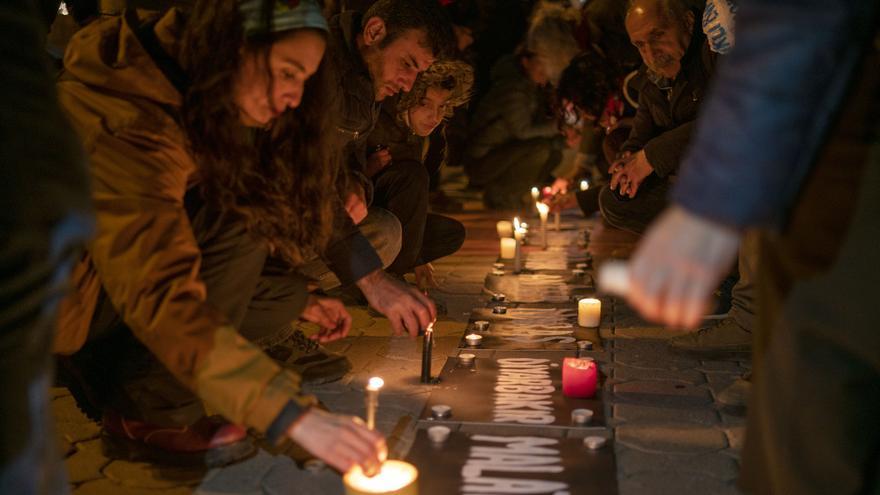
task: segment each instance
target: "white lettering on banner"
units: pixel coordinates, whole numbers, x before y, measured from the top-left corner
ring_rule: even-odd
[[[466,494],[527,495],[551,494],[556,495],[570,495],[568,483],[552,480],[506,478],[497,476],[498,473],[515,473],[558,474],[564,471],[560,454],[555,446],[559,444],[557,439],[533,437],[499,437],[483,435],[473,435],[471,441],[492,444],[504,444],[500,447],[494,446],[475,445],[471,447],[469,457],[461,472],[464,484],[461,491]],[[496,476],[486,476],[491,472]]]
[[[496,360],[500,368],[495,388],[493,422],[513,422],[523,424],[551,424],[555,422],[553,411],[551,394],[556,390],[550,377],[549,359],[527,358],[509,358]]]

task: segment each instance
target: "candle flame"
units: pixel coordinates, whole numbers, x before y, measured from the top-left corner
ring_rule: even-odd
[[[513,223],[515,230],[519,230],[521,228],[521,224],[518,217],[514,217],[514,221]]]
[[[589,189],[589,181],[587,180],[582,180],[580,183],[580,189],[581,191],[585,191]]]
[[[535,196],[537,196],[540,192],[538,187],[532,187],[531,190],[531,194]]]
[[[536,207],[541,215],[545,216],[549,213],[549,209],[550,209],[548,205],[542,202],[536,202]]]
[[[371,493],[388,493],[397,491],[413,483],[418,477],[418,470],[412,465],[403,461],[391,460],[383,463],[375,476],[371,477],[366,476],[359,465],[355,465],[352,469],[345,474],[344,479],[345,484],[362,492]]]
[[[378,390],[384,386],[384,380],[379,377],[371,377],[368,382],[367,389],[373,391]]]

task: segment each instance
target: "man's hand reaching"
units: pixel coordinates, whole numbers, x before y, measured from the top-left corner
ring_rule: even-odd
[[[426,296],[414,288],[390,276],[381,270],[376,270],[356,282],[372,307],[386,316],[390,321],[395,335],[401,335],[405,332],[414,337],[430,323],[436,319],[436,309],[434,303]]]

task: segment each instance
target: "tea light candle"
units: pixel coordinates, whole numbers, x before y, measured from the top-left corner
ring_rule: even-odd
[[[493,268],[496,269],[502,270],[505,268],[505,264],[500,262],[495,262],[497,263],[493,263]]]
[[[588,266],[588,264],[584,262],[581,262],[576,264],[576,268],[578,269],[585,270]]]
[[[511,238],[502,238],[500,241],[500,252],[501,258],[506,259],[514,259],[516,255],[517,240]]]
[[[469,366],[472,365],[475,359],[475,354],[469,353],[463,353],[458,355],[458,357],[461,364],[465,366]]]
[[[585,298],[578,301],[578,324],[583,327],[598,327],[600,323],[601,313],[601,301],[594,298]]]
[[[448,405],[438,404],[431,407],[432,415],[435,419],[443,419],[451,416],[451,412],[452,408]]]
[[[379,377],[373,377],[369,379],[366,389],[366,419],[367,427],[372,430],[375,429],[375,416],[378,405],[378,397],[379,391],[384,385],[384,380]]]
[[[596,436],[588,436],[583,439],[584,446],[591,450],[596,450],[601,449],[605,445],[607,441],[604,437]]]
[[[344,475],[343,479],[346,489],[346,495],[361,495],[374,494],[397,495],[418,495],[418,470],[411,464],[397,460],[388,460],[383,462],[376,474],[371,477],[366,475],[360,467],[356,465]]]
[[[580,189],[581,191],[585,191],[589,189],[589,181],[585,179],[580,181]]]
[[[620,261],[609,261],[604,263],[599,267],[598,274],[598,284],[601,291],[620,296],[624,296],[628,295],[630,287],[630,276],[628,263]]]
[[[496,227],[497,233],[500,238],[512,237],[513,233],[513,224],[509,221],[503,221],[497,221]]]
[[[547,220],[549,212],[549,206],[541,202],[536,202],[536,208],[538,209],[541,221],[542,237],[543,246],[546,248],[547,246]]]
[[[506,314],[508,309],[504,306],[496,306],[494,307],[493,308],[493,313],[496,314]]]
[[[585,275],[585,271],[583,269],[579,268],[576,268],[572,270],[572,275],[575,277],[582,277]]]
[[[478,320],[474,322],[474,326],[477,331],[482,331],[480,332],[487,330],[489,326],[489,321],[483,320]]]
[[[446,426],[438,425],[427,428],[427,433],[430,440],[435,443],[441,443],[445,442],[451,433],[451,429]]]
[[[475,347],[479,346],[482,340],[482,336],[478,334],[468,334],[465,338],[466,341],[469,347]]]
[[[504,302],[506,299],[506,295],[502,293],[494,293],[492,296],[491,300],[495,302]]]
[[[587,409],[574,409],[571,413],[572,423],[576,425],[584,425],[590,422],[594,414],[593,410]]]
[[[505,271],[503,269],[499,269],[495,268],[497,269],[493,269],[491,273],[496,276],[501,276],[505,275]]]
[[[598,371],[595,363],[592,359],[586,358],[578,358],[566,357],[563,361],[562,377],[563,387],[563,394],[569,397],[576,398],[592,398],[596,393],[598,378]]]
[[[592,351],[593,349],[593,342],[592,342],[588,340],[578,340],[576,343],[580,351]]]

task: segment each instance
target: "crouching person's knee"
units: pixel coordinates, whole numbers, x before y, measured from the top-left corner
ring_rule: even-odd
[[[371,207],[367,216],[358,226],[375,250],[382,261],[383,267],[387,268],[396,258],[400,252],[402,240],[402,228],[400,222],[394,214],[382,208]]]

